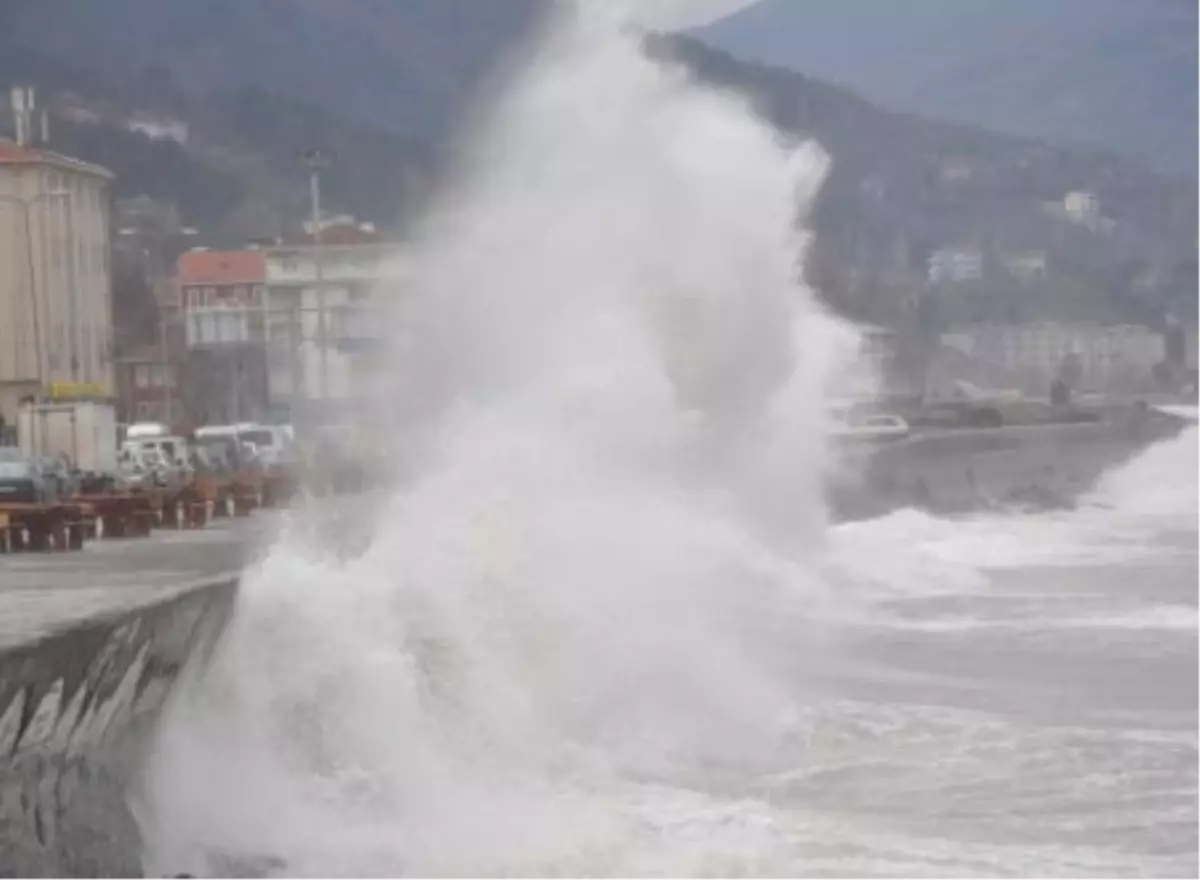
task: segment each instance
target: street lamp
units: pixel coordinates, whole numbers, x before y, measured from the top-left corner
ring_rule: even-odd
[[[28,277],[35,360],[35,367],[37,387],[35,394],[35,402],[39,410],[42,404],[42,393],[45,375],[42,340],[39,315],[39,298],[37,294],[37,287],[31,219],[31,208],[37,203],[55,198],[70,198],[69,191],[61,189],[39,193],[28,198],[0,194],[0,202],[11,204],[21,210],[26,240],[26,266]]]

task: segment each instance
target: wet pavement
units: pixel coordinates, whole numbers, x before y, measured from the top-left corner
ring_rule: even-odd
[[[118,613],[161,600],[204,581],[239,572],[278,528],[279,514],[260,510],[248,519],[216,520],[201,530],[155,530],[150,537],[89,541],[82,550],[62,553],[20,553],[0,556],[0,649],[31,641],[99,616]]]

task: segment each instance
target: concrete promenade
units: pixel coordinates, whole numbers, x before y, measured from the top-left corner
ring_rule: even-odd
[[[23,553],[0,556],[0,651],[28,642],[98,616],[125,611],[143,604],[158,602],[199,582],[234,577],[271,536],[279,515],[269,511],[261,511],[246,519],[215,521],[203,530],[155,530],[150,537],[91,541],[80,551],[61,553]]]

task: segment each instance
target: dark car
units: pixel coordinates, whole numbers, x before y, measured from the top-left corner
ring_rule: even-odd
[[[48,503],[56,500],[57,494],[55,485],[45,477],[40,468],[16,450],[0,450],[0,503]]]

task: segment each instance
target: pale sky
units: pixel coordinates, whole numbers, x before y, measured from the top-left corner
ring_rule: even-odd
[[[646,28],[656,30],[685,30],[704,26],[755,4],[759,0],[623,0],[626,4],[636,10],[630,17]]]

